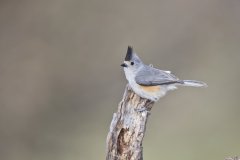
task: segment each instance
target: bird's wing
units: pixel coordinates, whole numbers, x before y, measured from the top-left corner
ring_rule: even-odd
[[[136,83],[140,85],[148,86],[163,85],[177,83],[179,82],[179,79],[174,75],[168,72],[154,68],[153,68],[149,66],[145,66],[142,70],[138,72],[135,78]]]

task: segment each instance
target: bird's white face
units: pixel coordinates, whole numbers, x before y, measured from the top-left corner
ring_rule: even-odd
[[[143,67],[144,63],[143,65],[142,62],[137,59],[133,59],[135,58],[131,59],[130,61],[124,61],[124,63],[120,66],[124,67],[124,70],[128,70],[133,73],[136,73],[139,69],[139,67],[140,69],[142,65]]]
[[[132,63],[128,61],[124,61],[124,63],[122,64],[125,74],[126,78],[129,82],[130,84],[130,81],[134,81],[135,75],[133,67],[131,64]]]

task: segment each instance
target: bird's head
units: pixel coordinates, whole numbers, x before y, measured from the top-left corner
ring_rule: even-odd
[[[133,72],[137,71],[143,64],[143,62],[141,60],[134,51],[132,47],[130,46],[129,45],[127,51],[126,56],[124,61],[125,62],[120,65],[125,68],[123,69],[125,70],[129,70]]]

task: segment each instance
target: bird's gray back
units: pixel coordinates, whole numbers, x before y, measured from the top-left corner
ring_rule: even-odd
[[[138,83],[139,85],[150,86],[160,85],[176,83],[180,80],[176,77],[176,76],[170,73],[168,73],[165,71],[157,69],[147,65],[144,65],[140,71],[138,71],[135,78],[137,84]]]

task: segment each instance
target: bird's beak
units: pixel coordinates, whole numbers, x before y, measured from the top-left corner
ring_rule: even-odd
[[[122,63],[121,66],[123,67],[127,67],[127,64],[126,63]]]

